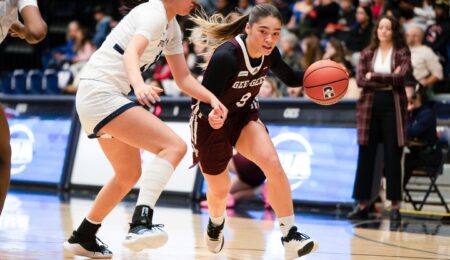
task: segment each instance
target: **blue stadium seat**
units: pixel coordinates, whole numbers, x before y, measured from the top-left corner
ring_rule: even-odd
[[[42,83],[43,93],[46,94],[61,94],[61,90],[58,85],[58,72],[55,70],[51,69],[47,69],[44,71]]]
[[[11,78],[12,74],[9,72],[5,72],[0,75],[0,93],[7,94],[11,94]]]
[[[28,72],[27,79],[27,90],[28,94],[33,94],[37,95],[42,94],[43,91],[42,86],[42,74],[40,70],[31,70]]]
[[[25,70],[21,69],[17,69],[12,72],[11,88],[11,94],[20,95],[27,94],[26,83],[26,74]]]

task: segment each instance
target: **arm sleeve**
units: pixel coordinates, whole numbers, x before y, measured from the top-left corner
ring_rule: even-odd
[[[270,55],[271,63],[271,69],[274,74],[285,84],[288,86],[293,87],[300,87],[303,85],[303,81],[304,71],[295,71],[284,62],[277,47],[276,46]]]
[[[207,68],[204,74],[204,78],[202,84],[209,90],[217,97],[220,97],[225,88],[228,81],[235,74],[238,67],[238,63],[236,57],[235,50],[229,47],[227,42],[225,46],[220,46],[214,53],[210,60]],[[202,102],[200,104],[200,109],[203,115],[207,116],[212,109],[210,105]]]
[[[18,8],[20,13],[24,7],[29,6],[34,6],[38,7],[37,2],[36,0],[19,0],[18,3]]]

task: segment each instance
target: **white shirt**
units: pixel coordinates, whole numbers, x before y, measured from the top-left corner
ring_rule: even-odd
[[[439,61],[439,58],[433,51],[430,47],[423,45],[415,47],[410,47],[411,55],[411,61],[413,69],[413,73],[414,77],[419,81],[427,77],[431,74],[435,76],[440,80],[444,79],[443,78],[443,70],[442,66]]]
[[[9,28],[11,27],[11,25],[18,21],[18,12],[21,12],[24,7],[29,6],[34,6],[38,7],[37,0],[0,0],[0,43],[7,37]]]
[[[391,73],[392,71],[391,66],[392,54],[393,48],[391,47],[386,55],[385,59],[386,60],[382,61],[381,49],[377,49],[376,54],[374,66],[374,72],[379,73]]]
[[[81,75],[81,79],[95,79],[104,81],[112,84],[120,89],[122,93],[126,94],[130,92],[130,83],[127,77],[124,67],[122,54],[113,48],[115,44],[119,45],[124,51],[133,35],[143,35],[149,42],[139,61],[139,66],[147,68],[157,60],[161,53],[168,55],[183,54],[182,41],[182,36],[180,28],[175,18],[170,21],[167,20],[166,13],[163,3],[159,0],[143,3],[132,9],[130,13],[124,17],[108,36],[100,48],[91,57],[84,69]]]

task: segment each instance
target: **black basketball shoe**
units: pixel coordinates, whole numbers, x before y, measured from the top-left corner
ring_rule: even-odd
[[[85,239],[81,237],[77,231],[73,231],[72,235],[68,240],[64,242],[64,248],[69,252],[75,255],[88,257],[96,259],[101,258],[112,258],[113,254],[108,248],[106,244],[101,241],[101,240],[94,236],[93,238],[89,239]]]

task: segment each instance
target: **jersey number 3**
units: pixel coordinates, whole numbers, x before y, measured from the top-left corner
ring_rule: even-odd
[[[243,107],[251,96],[252,95],[251,92],[248,92],[242,96],[240,100],[241,101],[236,102],[236,106],[239,107]]]

